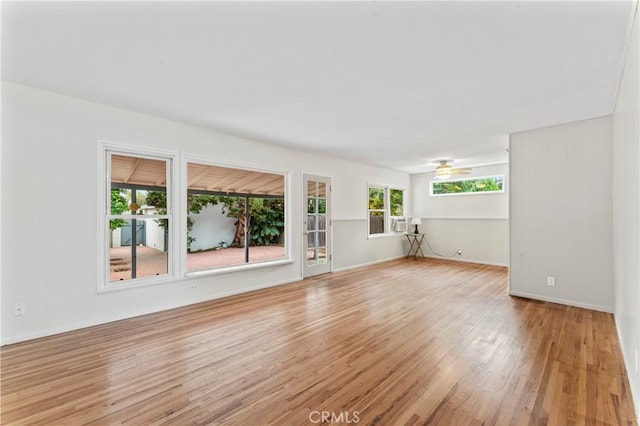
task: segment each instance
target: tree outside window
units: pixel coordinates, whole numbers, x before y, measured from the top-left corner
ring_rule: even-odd
[[[431,195],[449,195],[458,194],[479,193],[504,192],[504,178],[503,174],[498,176],[494,176],[473,178],[462,179],[450,181],[433,181],[431,187]]]
[[[404,191],[401,189],[389,189],[390,199],[390,216],[395,217],[400,217],[404,216],[403,195]]]

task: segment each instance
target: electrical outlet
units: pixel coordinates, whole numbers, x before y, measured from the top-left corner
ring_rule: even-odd
[[[460,248],[458,248],[456,254],[458,255],[462,255],[462,249]]]
[[[14,316],[21,316],[25,314],[26,312],[25,305],[20,303],[18,303],[14,305]]]
[[[547,285],[550,286],[555,286],[555,277],[550,276],[548,277],[547,278]]]

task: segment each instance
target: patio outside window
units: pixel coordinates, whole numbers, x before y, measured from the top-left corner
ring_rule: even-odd
[[[187,162],[187,271],[196,271],[268,261],[285,259],[285,176],[281,174],[206,164]]]
[[[170,181],[171,159],[117,152],[107,151],[108,186],[106,207],[108,272],[107,283],[132,281],[148,277],[165,276],[170,274],[169,228],[172,224],[172,216],[167,198],[167,186]]]

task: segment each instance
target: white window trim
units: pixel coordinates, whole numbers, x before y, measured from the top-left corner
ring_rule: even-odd
[[[179,252],[180,276],[186,278],[194,278],[266,267],[293,263],[291,252],[291,217],[291,184],[292,172],[280,169],[266,167],[254,164],[223,160],[213,160],[209,157],[188,153],[181,153],[180,158],[179,215],[184,219],[185,225],[178,227],[180,231],[179,242]],[[187,208],[187,167],[188,162],[215,166],[242,169],[259,172],[279,174],[284,177],[285,216],[284,220],[285,224],[285,258],[237,265],[232,265],[194,271],[188,271],[187,262],[187,238],[186,219],[188,215]]]
[[[465,196],[468,195],[480,195],[503,194],[505,191],[507,183],[505,174],[497,174],[495,175],[479,176],[453,179],[449,180],[431,180],[429,184],[429,196],[436,197]],[[454,182],[463,181],[485,179],[490,178],[502,178],[503,183],[502,190],[498,191],[491,191],[469,192],[452,193],[444,194],[433,194],[433,183]]]
[[[233,265],[215,268],[193,271],[186,271],[183,275],[187,278],[196,278],[215,275],[219,275],[236,272],[282,265],[293,264],[294,259],[285,259],[269,260],[239,265]]]
[[[385,193],[385,209],[367,209],[366,213],[367,221],[367,239],[372,239],[393,237],[402,236],[404,232],[396,232],[391,227],[392,219],[406,217],[406,189],[401,187],[386,184],[368,183],[367,186],[367,206],[368,204],[370,188],[377,188],[384,189]],[[370,211],[381,211],[385,213],[385,228],[386,232],[375,234],[369,234],[370,226]],[[391,216],[390,195],[390,190],[401,190],[403,193],[403,216]]]
[[[176,244],[177,240],[179,215],[175,208],[175,204],[178,199],[178,153],[173,151],[121,144],[114,142],[99,140],[98,145],[97,183],[98,205],[98,256],[97,285],[96,292],[101,293],[135,288],[173,281],[178,277],[179,266]],[[108,254],[107,245],[110,236],[107,224],[112,215],[106,213],[110,202],[109,186],[110,171],[107,166],[108,152],[119,153],[157,159],[171,160],[167,185],[167,211],[172,213],[162,216],[169,218],[174,225],[170,227],[169,236],[169,258],[167,274],[159,276],[147,276],[121,282],[109,282]],[[137,219],[148,217],[148,215],[135,215]],[[117,217],[128,216],[134,217],[134,215],[120,215]],[[160,216],[153,216],[154,220]]]

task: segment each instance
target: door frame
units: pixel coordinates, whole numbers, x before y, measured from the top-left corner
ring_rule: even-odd
[[[333,272],[333,230],[332,207],[332,177],[309,173],[303,173],[302,178],[302,204],[301,237],[302,256],[301,257],[301,275],[303,279],[325,273],[329,273]],[[307,202],[308,188],[307,184],[308,180],[321,180],[326,182],[327,186],[326,206],[327,228],[327,269],[316,273],[309,274],[309,268],[307,265]]]

